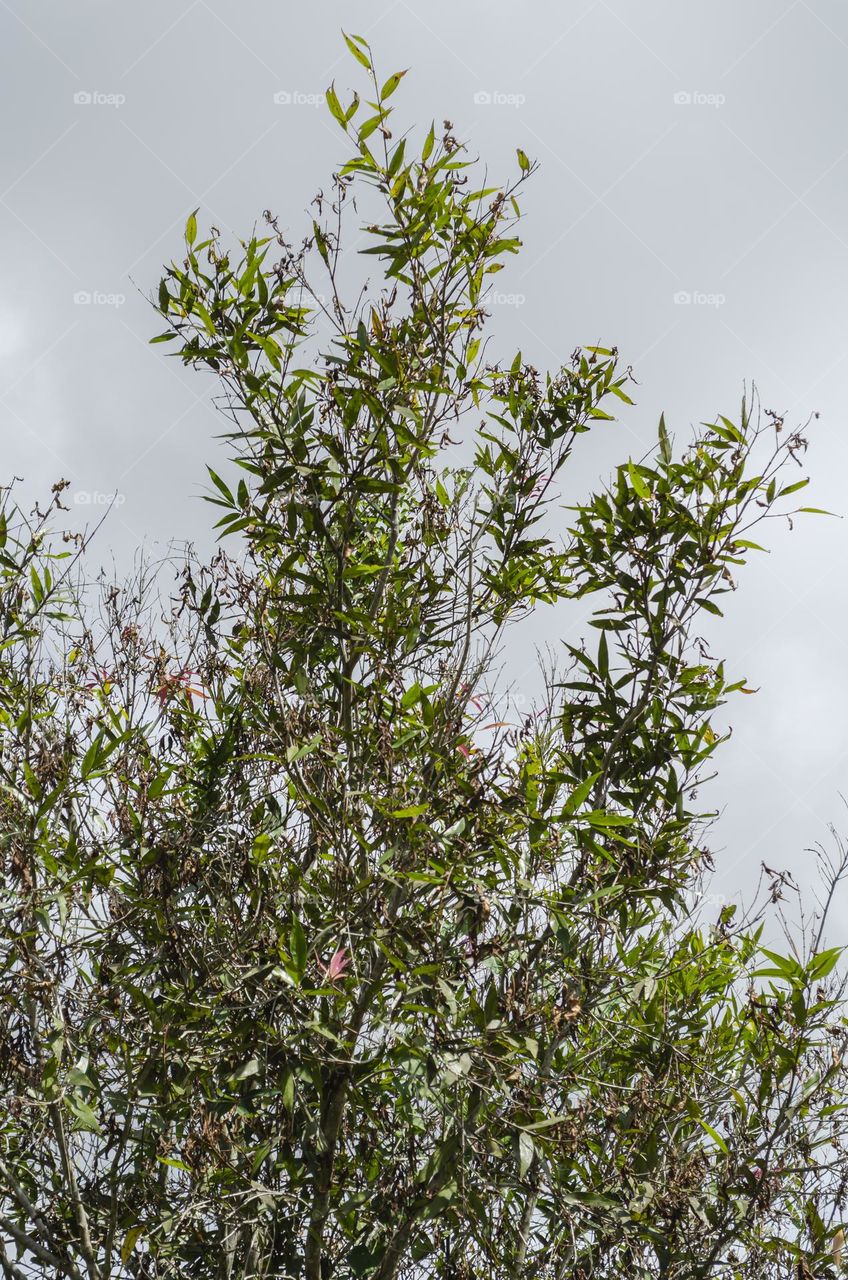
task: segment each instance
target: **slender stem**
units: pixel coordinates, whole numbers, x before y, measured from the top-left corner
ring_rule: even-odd
[[[36,1239],[4,1217],[0,1215],[0,1228],[19,1244],[40,1260],[64,1274],[73,1276],[77,1274],[73,1267],[43,1245]]]

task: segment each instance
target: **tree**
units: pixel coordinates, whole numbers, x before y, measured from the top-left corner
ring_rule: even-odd
[[[175,355],[216,375],[238,484],[210,471],[221,533],[235,539],[206,565],[190,555],[164,608],[155,569],[93,592],[73,571],[84,551],[50,539],[64,486],[56,485],[50,513],[26,519],[7,491],[0,558],[0,805],[2,809],[0,1260],[6,1277],[414,1278],[748,1277],[837,1274],[845,1193],[845,1009],[822,933],[786,956],[761,949],[762,915],[739,922],[731,905],[709,920],[691,908],[710,860],[695,791],[720,741],[710,718],[730,693],[745,691],[699,639],[702,615],[719,613],[759,524],[787,511],[804,436],[746,402],[678,448],[661,420],[656,450],[618,467],[608,487],[565,509],[559,487],[578,437],[605,424],[630,383],[613,350],[581,349],[556,373],[488,361],[486,295],[491,277],[517,249],[518,192],[535,167],[520,150],[515,180],[487,186],[447,122],[422,140],[392,136],[390,101],[404,73],[378,82],[365,41],[347,37],[371,100],[326,98],[350,150],[299,249],[266,213],[267,233],[231,250],[189,218],[184,259],[167,269],[156,301]],[[555,602],[589,603],[592,641],[566,646],[539,706],[515,725],[491,722],[492,665],[506,627]],[[342,248],[351,218],[361,219],[381,280],[363,283]]]

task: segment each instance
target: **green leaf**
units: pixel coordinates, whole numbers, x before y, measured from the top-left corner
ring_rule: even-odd
[[[360,126],[358,133],[358,138],[360,142],[364,142],[379,126],[383,121],[385,117],[383,112],[381,111],[371,117]]]
[[[321,744],[322,738],[320,733],[315,735],[308,741],[300,745],[291,745],[286,752],[286,761],[290,764],[294,763],[315,752]]]
[[[598,672],[605,681],[609,673],[609,658],[607,636],[606,631],[602,631],[598,651]]]
[[[588,797],[601,772],[595,772],[578,785],[569,797],[562,811],[562,817],[573,816]]]
[[[346,33],[342,32],[343,37],[349,50],[360,65],[369,70],[371,69],[371,62],[370,58],[362,49],[368,50],[368,46],[362,37],[356,36],[349,37]]]
[[[810,980],[820,980],[829,975],[835,967],[844,951],[845,947],[835,947],[816,954],[811,959],[806,970]]]
[[[525,1177],[532,1165],[535,1158],[536,1152],[535,1144],[532,1137],[525,1129],[519,1133],[517,1142],[518,1152],[519,1174],[521,1178]]]
[[[529,1133],[541,1132],[549,1128],[558,1127],[569,1122],[569,1117],[566,1115],[556,1115],[523,1126],[524,1130]]]
[[[216,487],[223,496],[229,506],[234,507],[237,505],[233,495],[229,488],[211,467],[207,466],[207,471],[209,475]]]
[[[778,492],[777,497],[780,498],[787,496],[808,486],[809,482],[809,478],[805,478],[784,487]]]
[[[346,124],[345,115],[342,109],[334,89],[334,85],[331,84],[326,90],[326,102],[331,114],[336,121],[343,126]]]
[[[150,784],[147,790],[147,794],[148,800],[156,799],[164,792],[165,788],[173,773],[173,767],[168,766],[157,775]]]
[[[197,234],[197,216],[198,209],[195,209],[189,216],[186,223],[185,232],[185,237],[186,241],[189,246],[193,245]]]
[[[660,451],[662,459],[667,465],[671,462],[672,454],[671,444],[665,421],[664,414],[661,414],[659,422],[659,431]]]
[[[388,99],[396,90],[402,79],[408,72],[404,70],[392,74],[386,81],[380,91],[379,97],[381,101]]]
[[[805,1214],[814,1248],[818,1252],[823,1249],[827,1235],[827,1231],[818,1211],[814,1199],[810,1198],[807,1202],[805,1209]]]
[[[378,1247],[373,1249],[364,1244],[357,1244],[347,1253],[347,1264],[354,1276],[363,1276],[375,1270],[385,1252],[384,1248]]]
[[[283,1083],[281,1091],[281,1099],[286,1110],[290,1115],[293,1113],[295,1092],[295,1078],[294,1074],[291,1070],[287,1070],[284,1075]]]
[[[354,93],[351,103],[344,115],[343,120],[344,124],[347,125],[356,113],[360,104],[360,99],[358,94]]]
[[[137,1225],[130,1228],[127,1232],[120,1250],[120,1257],[123,1264],[127,1264],[137,1242],[143,1234],[145,1229],[143,1225]]]
[[[651,491],[637,468],[631,460],[628,464],[628,472],[633,489],[643,501],[648,501],[651,497]]]
[[[64,1103],[76,1121],[79,1128],[87,1132],[101,1133],[100,1123],[94,1111],[75,1094],[66,1093],[63,1098]]]
[[[295,970],[298,976],[298,980],[302,979],[306,969],[308,952],[306,935],[300,921],[295,919],[290,927],[289,939],[291,954]]]
[[[581,816],[593,826],[600,828],[631,825],[634,820],[631,816],[618,814],[609,813],[604,811],[592,811]]]
[[[400,701],[401,710],[407,710],[414,705],[421,699],[423,691],[421,686],[418,682],[414,682],[404,693]]]
[[[102,733],[97,735],[88,748],[81,763],[80,770],[80,775],[83,780],[87,780],[94,771],[98,764],[103,737]]]
[[[261,1069],[259,1061],[256,1057],[252,1057],[242,1064],[232,1073],[230,1078],[236,1082],[240,1082],[258,1075]]]
[[[695,1117],[698,1123],[713,1140],[724,1155],[728,1155],[728,1148],[726,1142],[716,1130],[704,1120],[700,1117]]]
[[[761,948],[763,954],[768,957],[781,973],[785,973],[787,977],[797,977],[802,971],[797,961],[792,956],[783,956],[766,948]]]

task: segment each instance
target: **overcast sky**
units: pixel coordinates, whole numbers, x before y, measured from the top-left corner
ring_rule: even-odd
[[[120,494],[98,548],[125,566],[137,545],[188,539],[209,546],[203,463],[215,459],[221,422],[210,407],[211,384],[147,344],[158,325],[142,294],[157,285],[163,263],[179,253],[184,218],[199,205],[199,222],[244,237],[269,206],[296,235],[305,224],[305,207],[342,155],[340,134],[317,101],[332,78],[345,90],[358,74],[337,34],[343,26],[367,37],[384,72],[411,67],[395,102],[407,124],[449,118],[497,176],[514,172],[516,145],[542,163],[525,201],[524,253],[501,275],[493,319],[505,349],[510,343],[541,368],[556,366],[580,343],[616,344],[638,380],[635,407],[584,447],[575,468],[574,497],[630,454],[639,456],[654,437],[661,409],[679,438],[719,411],[735,417],[744,383],[756,382],[765,405],[802,424],[813,411],[809,502],[845,514],[848,225],[848,10],[843,0],[640,0],[452,1],[294,4],[268,0],[150,0],[136,7],[96,0],[0,0],[3,132],[0,184],[0,402],[3,482],[16,473],[33,500],[60,476],[69,478],[79,518],[92,518],[110,493]],[[720,759],[722,777],[710,796],[724,808],[715,836],[722,891],[749,890],[762,859],[811,883],[809,846],[848,824],[848,739],[846,655],[848,521],[807,517],[791,535],[771,530],[772,553],[746,570],[714,645],[759,694],[734,700],[727,717],[735,732]],[[533,654],[510,654],[510,673],[521,687]],[[832,941],[845,941],[848,895],[841,900]],[[565,625],[558,615],[545,634],[553,643]]]

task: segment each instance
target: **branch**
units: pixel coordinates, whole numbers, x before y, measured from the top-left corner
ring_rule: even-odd
[[[411,1240],[412,1235],[424,1212],[456,1172],[456,1163],[445,1156],[440,1166],[410,1207],[408,1212],[391,1237],[381,1262],[374,1274],[374,1280],[395,1280],[404,1252]],[[474,1088],[465,1118],[457,1127],[452,1139],[448,1139],[445,1148],[452,1142],[456,1148],[475,1124],[483,1103],[483,1096],[480,1088]]]
[[[25,1273],[15,1264],[11,1262],[1,1243],[0,1245],[0,1265],[7,1280],[29,1280]]]
[[[50,1246],[58,1254],[66,1251],[67,1247],[65,1242],[57,1240],[54,1233],[38,1208],[31,1200],[12,1172],[0,1158],[0,1174],[8,1185],[14,1197],[32,1220],[38,1233],[46,1237]],[[76,1280],[83,1280],[77,1268],[69,1256],[67,1264],[63,1264],[68,1273]]]
[[[65,1274],[78,1277],[78,1273],[71,1263],[64,1263],[61,1259],[31,1236],[4,1217],[0,1215],[0,1226],[10,1237],[40,1260],[48,1265]]]
[[[350,1065],[346,1065],[341,1071],[336,1071],[329,1082],[330,1091],[325,1113],[322,1108],[321,1135],[325,1145],[317,1160],[318,1172],[316,1176],[314,1197],[308,1225],[304,1260],[305,1266],[305,1280],[322,1280],[321,1259],[324,1235],[329,1209],[333,1170],[339,1134],[351,1079]],[[384,954],[380,953],[376,959],[370,975],[358,998],[350,1019],[350,1060],[352,1061],[362,1024],[387,962]],[[393,923],[402,902],[402,890],[397,886],[386,911],[386,922]]]
[[[512,1271],[517,1280],[523,1275],[533,1218],[539,1198],[542,1176],[542,1155],[537,1151],[534,1157],[533,1167],[528,1171],[530,1175],[530,1185],[520,1223],[518,1245]],[[557,1037],[552,1040],[545,1053],[538,1077],[540,1083],[548,1078],[555,1053],[565,1037]]]
[[[38,1226],[45,1231],[49,1230],[43,1216],[24,1190],[4,1161],[0,1158],[0,1174],[7,1184],[13,1195],[23,1209]]]

